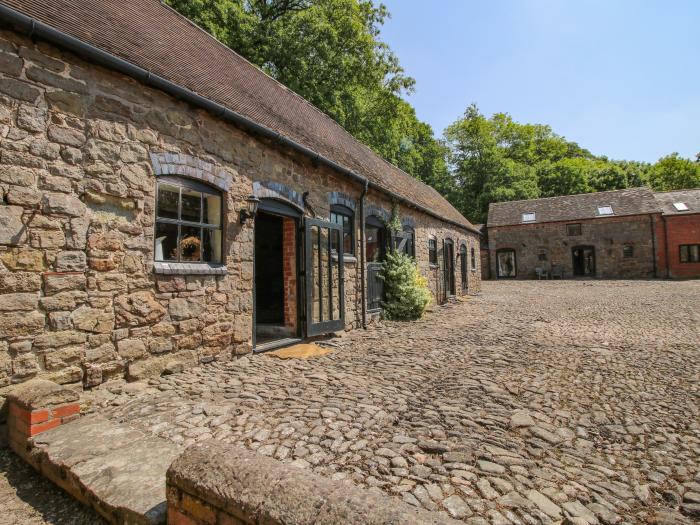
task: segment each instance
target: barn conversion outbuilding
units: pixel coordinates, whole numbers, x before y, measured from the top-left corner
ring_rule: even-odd
[[[0,387],[38,376],[60,382],[93,386],[114,377],[137,378],[216,359],[223,359],[318,334],[359,327],[381,309],[382,289],[377,267],[390,247],[414,256],[437,301],[480,289],[479,232],[437,192],[379,157],[323,113],[157,0],[87,1],[3,0],[0,4],[0,315]],[[398,214],[401,231],[389,230],[386,224]]]
[[[700,189],[656,194],[644,187],[620,190],[490,204],[483,256],[488,262],[488,278],[611,278],[700,277]]]

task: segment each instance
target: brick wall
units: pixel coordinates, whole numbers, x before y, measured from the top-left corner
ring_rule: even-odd
[[[34,379],[14,388],[8,395],[8,435],[10,447],[19,455],[29,462],[33,463],[29,453],[31,447],[28,440],[41,433],[73,420],[80,415],[79,393],[69,388],[46,380]]]
[[[297,262],[296,249],[296,222],[293,218],[283,217],[283,276],[284,298],[284,316],[285,326],[291,328],[296,332],[298,320],[297,311],[297,271],[296,266]]]
[[[659,275],[674,278],[695,278],[700,277],[700,263],[680,263],[680,245],[689,244],[700,244],[700,214],[691,214],[689,215],[667,215],[657,225],[657,235],[659,240],[658,253],[660,269]],[[668,254],[668,262],[665,255]]]
[[[516,253],[517,279],[531,279],[536,277],[535,268],[540,267],[550,270],[554,264],[562,268],[564,278],[574,277],[572,255],[572,248],[576,246],[593,246],[595,250],[596,278],[654,278],[654,233],[660,220],[660,214],[622,217],[614,217],[564,222],[493,227],[488,227],[490,261],[492,278],[497,278],[496,257],[497,251],[501,249],[513,249]],[[571,236],[567,235],[567,224],[581,224],[581,235]],[[633,246],[633,257],[625,257],[624,249],[626,245]],[[540,260],[540,254],[544,254],[545,260]]]

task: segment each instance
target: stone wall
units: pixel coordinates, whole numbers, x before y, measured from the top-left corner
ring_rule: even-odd
[[[48,45],[6,31],[0,33],[0,314],[0,388],[38,376],[61,383],[93,386],[115,377],[139,378],[213,360],[225,360],[251,351],[253,290],[253,220],[241,225],[237,216],[251,194],[289,202],[309,217],[329,218],[331,195],[340,193],[356,204],[362,189],[360,185],[277,144],[271,144],[213,116],[119,74],[94,65]],[[200,181],[223,191],[224,266],[207,268],[191,264],[153,264],[156,179],[175,175]],[[407,207],[400,212],[416,222],[416,254],[422,271],[430,278],[436,297],[441,293],[439,270],[427,267],[427,234],[475,243],[476,238]],[[345,261],[346,328],[359,327],[361,319],[359,256]],[[391,202],[373,190],[369,196],[390,211]],[[471,274],[470,291],[478,291],[477,274]],[[360,221],[355,219],[358,255]]]
[[[167,522],[172,525],[214,524],[243,525],[258,523],[282,525],[355,523],[369,525],[391,524],[440,525],[456,524],[461,522],[412,507],[398,499],[357,487],[346,481],[334,481],[317,475],[300,468],[268,458],[242,448],[211,442],[192,446],[173,462],[167,473]]]
[[[498,278],[496,263],[498,249],[513,249],[516,253],[517,279],[531,279],[536,277],[535,268],[541,267],[549,271],[555,265],[563,270],[563,278],[573,278],[572,248],[576,246],[594,246],[595,252],[596,278],[654,278],[654,231],[656,222],[660,220],[658,215],[640,215],[638,216],[614,217],[587,220],[495,227],[488,227],[489,252],[492,278]],[[581,235],[567,235],[567,224],[581,224]],[[633,253],[631,257],[625,257],[624,246],[631,246]]]
[[[419,269],[423,275],[427,278],[430,289],[436,302],[441,303],[445,301],[445,292],[444,288],[445,278],[444,272],[443,241],[449,238],[454,244],[455,259],[454,263],[455,273],[455,287],[457,296],[466,294],[477,293],[481,290],[481,267],[479,243],[481,238],[475,233],[457,229],[449,226],[436,219],[404,206],[399,206],[399,215],[402,220],[410,222],[415,231],[415,254]],[[462,288],[459,257],[458,259],[459,248],[463,243],[466,247],[468,255],[473,247],[476,252],[476,267],[473,271],[470,264],[468,267],[466,292]],[[367,198],[368,206],[371,214],[375,210],[380,210],[390,216],[392,206],[390,201],[377,193],[370,193]],[[438,261],[436,265],[430,264],[428,242],[432,236],[437,240],[438,256]]]

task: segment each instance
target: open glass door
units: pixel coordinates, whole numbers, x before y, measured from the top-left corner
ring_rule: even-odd
[[[342,227],[338,224],[316,219],[306,219],[305,228],[306,317],[306,335],[311,336],[323,334],[344,329],[344,294],[343,271],[343,255],[342,250],[334,251],[330,246],[342,246]]]

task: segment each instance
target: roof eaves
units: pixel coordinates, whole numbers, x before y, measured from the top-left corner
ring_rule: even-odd
[[[5,5],[0,4],[0,15],[28,35],[41,38],[91,60],[103,66],[130,76],[145,84],[180,98],[205,109],[216,116],[226,119],[266,137],[284,144],[297,151],[363,183],[441,221],[455,226],[461,229],[480,235],[479,231],[472,226],[444,217],[425,207],[373,182],[349,169],[301,144],[218,103],[176,83],[152,73],[141,67],[41,22]],[[275,80],[280,85],[303,100],[317,111],[321,111],[298,95]],[[207,34],[203,29],[185,18],[201,31]],[[223,46],[217,39],[209,35],[215,41]]]

